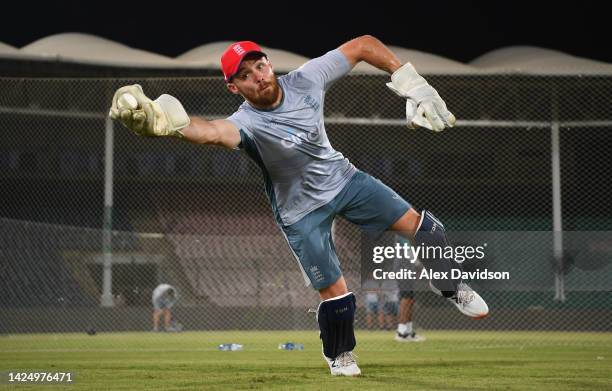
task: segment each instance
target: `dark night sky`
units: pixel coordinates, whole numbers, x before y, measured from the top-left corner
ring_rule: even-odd
[[[130,6],[128,1],[89,2],[81,1],[49,1],[39,5],[24,1],[12,1],[2,5],[3,21],[0,25],[0,42],[20,47],[47,35],[63,32],[83,32],[98,35],[138,48],[174,57],[199,45],[215,41],[251,39],[267,46],[285,49],[310,57],[315,57],[355,36],[368,33],[376,36],[386,43],[429,52],[466,62],[493,49],[510,45],[531,45],[551,48],[602,61],[612,62],[610,23],[602,2],[583,1],[559,6],[560,2],[518,1],[511,2],[481,1],[360,1],[337,3],[328,0],[326,5],[305,0],[280,2],[258,0],[241,3],[235,1],[215,2],[201,0],[196,2],[166,0],[164,4],[139,1]]]

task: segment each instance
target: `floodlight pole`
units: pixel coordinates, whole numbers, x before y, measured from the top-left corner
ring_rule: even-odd
[[[112,119],[106,115],[105,128],[105,177],[104,200],[103,244],[103,283],[101,299],[101,306],[106,307],[110,307],[114,306],[114,302],[112,292],[112,217],[113,195],[113,140],[114,132]]]
[[[552,108],[551,141],[552,159],[551,157],[552,175],[553,230],[553,251],[554,273],[554,281],[555,293],[554,300],[564,302],[565,298],[563,267],[563,243],[562,220],[561,195],[560,140],[558,106],[558,98],[555,92],[553,97]]]

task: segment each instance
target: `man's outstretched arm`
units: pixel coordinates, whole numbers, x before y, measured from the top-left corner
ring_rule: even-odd
[[[411,128],[424,127],[438,132],[454,125],[456,121],[455,117],[446,107],[445,103],[434,88],[428,84],[426,80],[418,74],[412,64],[408,63],[402,64],[395,54],[376,38],[369,35],[364,35],[347,42],[338,48],[345,56],[352,68],[359,62],[363,61],[375,67],[391,74],[391,82],[386,84],[394,93],[406,99],[406,112],[407,126]]]
[[[230,149],[234,149],[239,145],[241,140],[239,130],[231,121],[223,119],[209,121],[199,117],[190,117],[190,124],[182,130],[183,135],[183,139],[190,142],[200,144],[215,145],[224,147]]]
[[[176,137],[193,143],[202,144],[216,145],[231,149],[237,147],[240,142],[240,135],[239,130],[232,122],[223,119],[210,121],[197,117],[189,117],[179,100],[169,95],[163,94],[154,101],[145,95],[140,85],[132,85],[119,88],[114,95],[110,113],[111,118],[117,120],[134,133],[141,136],[168,137]]]

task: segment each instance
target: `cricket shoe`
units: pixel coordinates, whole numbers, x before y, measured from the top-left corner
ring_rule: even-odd
[[[395,336],[395,340],[399,342],[421,342],[426,340],[425,336],[417,335],[413,330],[412,332],[403,334],[400,334],[398,331]]]
[[[460,312],[472,318],[479,319],[486,317],[489,311],[488,306],[481,296],[465,283],[463,282],[458,284],[456,293],[452,297],[446,298],[450,301],[458,308]],[[442,296],[441,292],[432,285],[430,280],[430,287],[432,291],[438,295]]]
[[[351,352],[345,352],[338,355],[335,359],[331,359],[323,355],[325,359],[329,366],[332,376],[357,376],[361,375],[361,371],[357,364],[355,359],[355,355]]]

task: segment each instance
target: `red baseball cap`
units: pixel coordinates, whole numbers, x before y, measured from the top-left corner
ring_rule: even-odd
[[[232,44],[225,50],[221,57],[221,67],[226,82],[230,82],[231,78],[235,75],[238,70],[241,63],[246,55],[250,53],[259,53],[265,56],[265,53],[262,52],[260,46],[251,41],[241,41]]]

